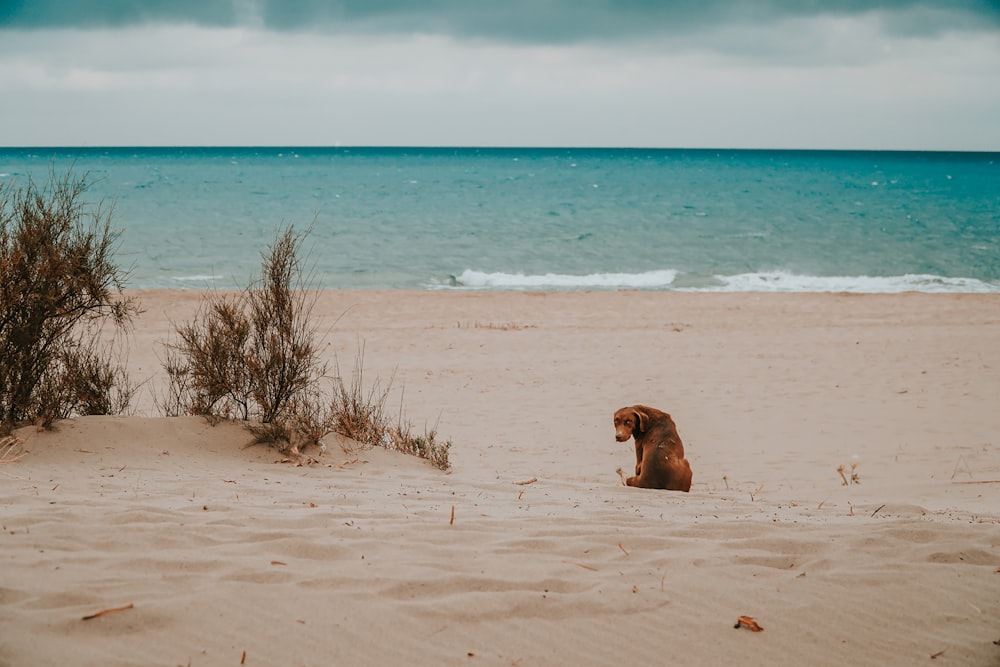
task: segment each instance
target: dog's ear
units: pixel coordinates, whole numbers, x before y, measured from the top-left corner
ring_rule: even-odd
[[[639,409],[635,409],[633,410],[638,426],[638,432],[646,432],[649,420],[649,415],[645,412]]]

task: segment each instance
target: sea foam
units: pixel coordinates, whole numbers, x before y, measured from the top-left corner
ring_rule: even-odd
[[[688,292],[716,292],[899,293],[911,291],[931,293],[1000,293],[1000,282],[986,282],[971,278],[956,278],[925,274],[908,274],[900,276],[825,276],[803,275],[779,271],[746,273],[731,275],[715,275],[708,278],[693,278],[676,270],[668,269],[638,273],[600,273],[577,275],[551,273],[537,274],[486,272],[468,269],[457,275],[452,275],[447,283],[439,283],[431,286],[444,289],[451,288],[474,290],[515,290],[636,289],[681,291]]]
[[[550,273],[535,275],[528,275],[521,273],[484,272],[468,269],[456,276],[452,275],[447,286],[474,289],[523,289],[527,290],[544,288],[559,289],[602,289],[615,288],[662,289],[670,286],[678,274],[676,270],[660,270],[641,273],[596,273],[584,275],[574,275]]]
[[[956,278],[925,274],[908,274],[900,276],[823,276],[801,275],[784,272],[757,272],[725,276],[715,276],[719,284],[710,288],[688,290],[693,291],[755,292],[805,292],[898,293],[910,291],[933,293],[1000,293],[1000,283],[990,283],[971,278]]]
[[[205,274],[199,274],[195,275],[174,276],[170,279],[180,282],[215,282],[218,278],[218,276]]]

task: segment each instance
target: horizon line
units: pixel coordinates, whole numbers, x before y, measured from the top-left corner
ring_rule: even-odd
[[[865,148],[795,147],[732,147],[710,146],[648,146],[630,145],[616,146],[594,145],[543,145],[403,144],[396,145],[384,144],[266,144],[259,144],[52,144],[0,145],[0,150],[58,150],[75,149],[83,150],[140,149],[230,149],[359,150],[471,150],[511,151],[522,150],[556,150],[644,151],[697,151],[758,152],[903,153],[956,153],[983,154],[1000,153],[1000,149],[936,148]]]

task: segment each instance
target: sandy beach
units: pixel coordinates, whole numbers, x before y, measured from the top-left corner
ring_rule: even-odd
[[[999,665],[1000,656],[1000,295],[699,294],[655,292],[476,293],[332,290],[320,294],[316,310],[327,359],[349,373],[362,346],[366,381],[391,379],[416,430],[433,427],[452,443],[450,472],[396,452],[357,450],[332,435],[317,463],[296,466],[258,445],[237,425],[157,416],[154,400],[164,381],[159,362],[172,325],[192,316],[202,295],[193,291],[144,291],[127,361],[133,379],[144,382],[135,417],[84,417],[59,423],[54,431],[19,430],[22,445],[0,464],[0,665],[661,665]],[[613,410],[638,402],[673,414],[695,475],[690,494],[625,488],[614,470],[634,467],[633,443],[614,442]],[[752,617],[764,631],[735,627],[740,616]]]

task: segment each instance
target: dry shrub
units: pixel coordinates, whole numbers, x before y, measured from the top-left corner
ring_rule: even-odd
[[[40,188],[31,180],[23,188],[10,184],[0,189],[0,434],[9,433],[18,426],[31,423],[48,428],[55,420],[78,414],[117,414],[127,411],[136,390],[109,346],[100,346],[102,326],[110,323],[116,335],[127,331],[139,308],[136,300],[122,296],[126,273],[112,261],[118,235],[111,227],[112,207],[88,206],[82,199],[87,187],[84,178],[50,176],[47,186]]]
[[[385,407],[392,388],[394,375],[384,384],[377,379],[366,391],[363,383],[364,348],[362,344],[357,354],[350,382],[345,382],[338,365],[334,380],[333,397],[329,412],[330,416],[330,430],[370,446],[379,446],[424,458],[440,469],[446,470],[450,467],[449,452],[452,445],[451,441],[441,442],[437,440],[436,429],[429,430],[422,436],[413,435],[410,423],[404,419],[402,408],[402,391],[400,397],[400,411],[394,421],[386,412]]]
[[[425,431],[424,435],[420,436],[414,435],[408,423],[400,422],[390,430],[390,439],[386,446],[393,449],[425,459],[441,470],[448,470],[450,466],[449,453],[453,443],[449,440],[442,442],[437,439],[436,427]]]
[[[248,420],[252,414],[250,377],[248,356],[252,353],[248,346],[250,323],[244,312],[245,295],[231,296],[212,292],[203,302],[194,320],[176,327],[180,342],[168,347],[166,369],[170,382],[169,392],[174,396],[180,412],[203,415],[213,415],[221,418]]]
[[[338,369],[332,384],[332,398],[323,390],[328,370],[318,355],[317,332],[311,316],[317,294],[308,289],[298,255],[303,238],[288,227],[263,256],[262,277],[239,294],[209,293],[193,321],[175,327],[178,341],[167,345],[164,366],[169,381],[165,393],[155,400],[164,415],[198,414],[213,419],[236,419],[246,421],[256,443],[274,446],[283,452],[298,453],[306,446],[319,444],[325,433],[335,432],[370,446],[383,446],[426,458],[439,468],[447,469],[450,444],[437,442],[433,431],[423,437],[413,437],[401,418],[394,423],[384,413],[391,384],[376,383],[365,393],[362,385],[363,349],[359,353],[351,382],[346,384]]]
[[[284,451],[295,451],[304,446],[318,442],[322,429],[322,416],[316,406],[315,387],[327,370],[317,354],[315,326],[309,320],[316,295],[305,288],[298,252],[302,239],[289,226],[264,253],[261,277],[238,295],[209,293],[193,321],[175,327],[179,342],[168,344],[165,366],[169,381],[166,394],[156,401],[165,414],[198,414],[213,418],[244,420],[259,442],[272,444]]]
[[[131,413],[131,405],[138,388],[131,381],[111,346],[101,346],[98,342],[98,333],[86,332],[76,340],[66,341],[60,348],[58,356],[43,375],[37,389],[37,412],[53,419],[62,419],[75,415],[118,415]]]
[[[377,381],[365,392],[363,379],[364,347],[360,344],[349,384],[345,381],[338,361],[333,382],[333,394],[329,412],[329,422],[330,430],[351,439],[370,445],[380,445],[385,444],[390,423],[385,413],[385,406],[391,387],[391,380],[383,387],[381,382]]]

